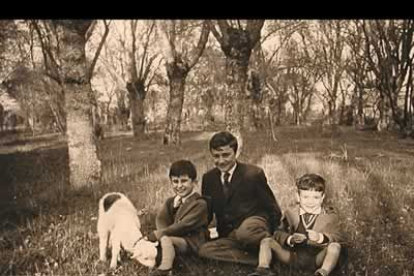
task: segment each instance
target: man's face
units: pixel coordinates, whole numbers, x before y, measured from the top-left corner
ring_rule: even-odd
[[[320,208],[322,204],[324,199],[324,195],[323,193],[319,191],[307,190],[299,190],[297,195],[299,202],[300,206],[307,212],[312,213]]]
[[[189,195],[193,190],[196,183],[195,179],[194,182],[190,177],[186,175],[181,175],[183,176],[171,176],[171,179],[170,179],[174,192],[181,197],[185,197]]]
[[[215,166],[222,172],[224,172],[228,171],[233,167],[236,162],[236,155],[233,149],[228,145],[226,146],[220,147],[217,149],[211,149],[211,155],[212,155]]]

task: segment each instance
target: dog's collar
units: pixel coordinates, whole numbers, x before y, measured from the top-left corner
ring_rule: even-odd
[[[136,240],[133,245],[133,247],[134,249],[136,245],[140,240],[144,239],[144,236],[142,236]]]

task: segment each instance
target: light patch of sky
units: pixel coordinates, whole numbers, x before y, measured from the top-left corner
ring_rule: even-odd
[[[279,31],[275,33],[266,38],[262,45],[266,58],[269,59],[277,50],[277,54],[273,57],[272,62],[273,64],[277,64],[279,68],[284,68],[286,65],[284,61],[284,52],[286,48],[286,44],[282,44],[282,38]],[[316,94],[313,99],[312,104],[313,110],[321,111],[323,108],[323,103],[321,95],[326,91],[326,87],[321,79],[315,85]],[[318,30],[317,27],[318,22],[315,20],[306,20],[310,31],[308,35],[311,35],[313,39],[321,39],[321,35]],[[351,84],[351,80],[346,76],[346,72],[344,72],[341,80],[343,88],[344,86],[349,91],[354,88]],[[293,32],[290,38],[299,44],[302,43],[300,34],[297,32]],[[273,24],[272,20],[266,22],[265,26],[262,31],[262,38],[267,36],[269,31],[268,24]],[[345,60],[350,54],[350,47],[345,46],[343,51],[342,56]],[[293,108],[290,103],[287,103],[286,107],[290,112]],[[349,103],[351,99],[347,98],[346,102]],[[309,48],[308,51],[312,51]],[[338,101],[340,98],[338,96]],[[325,81],[326,84],[326,78]]]
[[[20,116],[25,117],[25,113],[21,110],[19,103],[7,93],[3,91],[0,90],[0,102],[3,106],[5,111],[10,111]]]
[[[115,90],[126,90],[126,83],[128,76],[128,72],[127,68],[130,59],[128,52],[132,45],[131,24],[131,20],[112,20],[107,38],[103,49],[97,62],[96,69],[99,73],[95,74],[91,81],[92,85],[92,89],[99,92],[99,101],[107,102]],[[102,37],[104,30],[104,26],[101,21],[97,26],[87,45],[87,55],[89,60],[92,60],[94,54]],[[136,35],[136,43],[137,47],[136,60],[138,61],[143,52],[143,46],[144,36],[143,31],[150,22],[150,20],[138,20]],[[156,43],[152,43],[148,49],[150,55],[160,52],[160,50]],[[158,64],[162,55],[159,55],[153,64]],[[111,105],[117,104],[113,100]],[[136,63],[139,67],[139,62]]]

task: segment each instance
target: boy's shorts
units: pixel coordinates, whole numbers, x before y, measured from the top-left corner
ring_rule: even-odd
[[[316,262],[316,258],[319,253],[325,250],[326,252],[327,248],[328,247],[319,248],[321,247],[305,247],[301,248],[297,248],[295,251],[291,251],[290,264],[297,268],[305,269],[310,270],[314,270],[318,269]]]

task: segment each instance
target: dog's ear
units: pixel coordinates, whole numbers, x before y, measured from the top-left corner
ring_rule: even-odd
[[[154,246],[157,247],[159,245],[159,241],[155,241],[157,242],[154,242]]]

